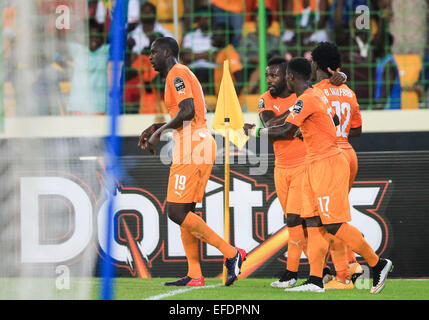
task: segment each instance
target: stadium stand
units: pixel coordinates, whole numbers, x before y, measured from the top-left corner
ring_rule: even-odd
[[[425,92],[428,87],[427,73],[429,61],[424,56],[428,50],[427,22],[428,10],[425,0],[416,0],[415,10],[420,12],[412,22],[412,6],[401,3],[397,0],[383,1],[362,0],[350,1],[335,0],[317,1],[283,0],[281,1],[266,1],[266,8],[272,11],[272,23],[267,29],[266,33],[282,39],[278,45],[270,45],[267,51],[279,52],[287,59],[300,54],[310,59],[308,52],[317,42],[326,40],[337,42],[337,33],[334,25],[340,23],[345,30],[349,30],[360,16],[355,11],[358,5],[367,5],[370,10],[370,27],[367,39],[362,41],[358,36],[353,36],[353,40],[340,44],[343,54],[343,69],[349,76],[348,83],[360,96],[361,110],[368,110],[380,108],[375,99],[376,89],[376,67],[384,57],[377,56],[376,47],[382,43],[386,43],[386,37],[390,32],[394,38],[391,55],[399,70],[401,91],[401,109],[428,108],[428,96]],[[133,38],[136,43],[129,43],[128,48],[131,52],[127,55],[124,99],[124,113],[165,113],[162,101],[164,86],[163,79],[143,72],[142,61],[147,61],[148,51],[151,42],[159,36],[174,36],[178,29],[177,39],[183,50],[186,46],[184,41],[186,35],[198,29],[198,16],[203,12],[208,18],[207,37],[211,36],[219,22],[224,21],[230,28],[237,22],[241,26],[238,30],[233,28],[231,43],[245,43],[244,39],[253,34],[258,35],[255,20],[257,13],[257,0],[244,0],[245,7],[235,5],[230,13],[231,21],[225,18],[227,1],[209,0],[177,1],[179,24],[175,25],[172,1],[164,0],[129,0],[128,21],[129,38]],[[6,116],[16,116],[16,81],[10,77],[10,68],[18,67],[16,59],[17,54],[14,50],[14,41],[16,37],[16,11],[11,1],[1,8],[3,21],[2,25],[4,70],[4,89],[3,96]],[[258,98],[260,93],[257,84],[260,75],[256,64],[247,61],[248,57],[247,50],[244,45],[233,47],[240,57],[242,66],[242,76],[235,81],[243,110],[250,112],[256,111]],[[200,79],[206,96],[208,111],[213,111],[216,104],[216,69],[211,66],[221,60],[222,50],[212,46],[207,52],[206,65],[210,67],[202,73],[195,72]],[[104,37],[108,44],[111,15],[108,7],[110,2],[101,0],[88,0],[86,13],[88,20],[93,20],[104,26]],[[142,8],[148,3],[154,8],[150,16],[145,16],[153,25],[152,31],[141,31]],[[53,0],[37,1],[39,13],[44,14],[65,1]],[[64,102],[68,100],[71,86],[69,80],[63,79],[59,83]],[[73,65],[72,58],[64,53],[64,49],[56,48],[68,61],[67,72],[71,72]],[[186,61],[183,54],[183,63],[190,65],[197,61],[196,56],[187,56]],[[40,25],[41,34],[52,35],[52,30]],[[55,62],[51,57],[45,57],[47,67]],[[411,26],[409,38],[404,23]],[[195,50],[196,44],[188,45],[189,50]],[[62,114],[67,114],[66,110],[61,106]],[[255,69],[258,77],[251,76]],[[67,32],[61,32],[59,36],[65,36]],[[383,34],[379,39],[381,27]],[[420,30],[417,36],[415,30]],[[254,89],[252,83],[257,85]],[[81,13],[86,11],[79,9]]]

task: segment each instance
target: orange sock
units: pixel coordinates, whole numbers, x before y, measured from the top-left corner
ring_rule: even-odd
[[[343,223],[335,235],[337,237],[342,240],[355,252],[362,256],[366,260],[370,267],[374,266],[378,263],[379,259],[377,255],[363,237],[361,233],[358,229],[347,223]]]
[[[299,267],[301,255],[305,239],[303,229],[301,224],[297,226],[288,228],[289,234],[288,248],[287,257],[287,270],[294,272],[297,272]]]
[[[235,248],[228,243],[217,234],[205,223],[203,219],[197,215],[192,212],[189,212],[184,220],[180,226],[187,230],[195,237],[215,247],[220,251],[221,251],[225,258],[233,258],[237,253]]]
[[[199,250],[198,239],[192,235],[189,231],[182,227],[180,227],[181,231],[181,235],[182,241],[187,259],[188,265],[188,271],[187,275],[192,278],[198,278],[202,277],[202,273],[199,258]]]
[[[331,234],[327,233],[327,239],[329,239],[330,252],[332,260],[336,273],[336,277],[340,280],[344,282],[347,274],[348,264],[347,254],[346,253],[348,248],[344,242]]]
[[[356,263],[357,263],[356,257],[354,252],[352,251],[350,247],[347,247],[347,256],[348,262],[349,264]]]
[[[322,278],[323,274],[323,270],[325,263],[325,259],[328,249],[329,245],[324,236],[327,230],[323,227],[307,227],[308,235],[308,250],[310,266],[310,276],[314,276]]]

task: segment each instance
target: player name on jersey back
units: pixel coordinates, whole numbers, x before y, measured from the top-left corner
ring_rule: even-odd
[[[353,95],[351,90],[346,88],[336,87],[329,87],[331,88],[327,88],[323,89],[323,93],[324,93],[326,97],[333,95],[341,97],[341,96],[346,97],[353,98]]]

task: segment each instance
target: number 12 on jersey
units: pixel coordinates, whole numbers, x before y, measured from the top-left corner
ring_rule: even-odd
[[[337,136],[347,138],[348,136],[348,132],[346,132],[348,126],[350,121],[351,112],[351,108],[350,104],[345,102],[341,103],[338,101],[332,101],[332,105],[335,109],[337,115],[339,119],[340,123],[336,128],[337,128]],[[343,116],[344,114],[345,118]]]

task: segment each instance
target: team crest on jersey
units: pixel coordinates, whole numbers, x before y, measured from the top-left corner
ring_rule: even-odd
[[[258,108],[260,109],[264,109],[265,107],[264,99],[262,98],[260,98],[258,102]]]
[[[304,104],[302,100],[298,100],[293,107],[292,111],[297,114],[299,114],[300,113],[302,109]]]
[[[174,80],[174,85],[177,91],[180,91],[185,89],[185,84],[182,78],[178,77],[177,76]]]

